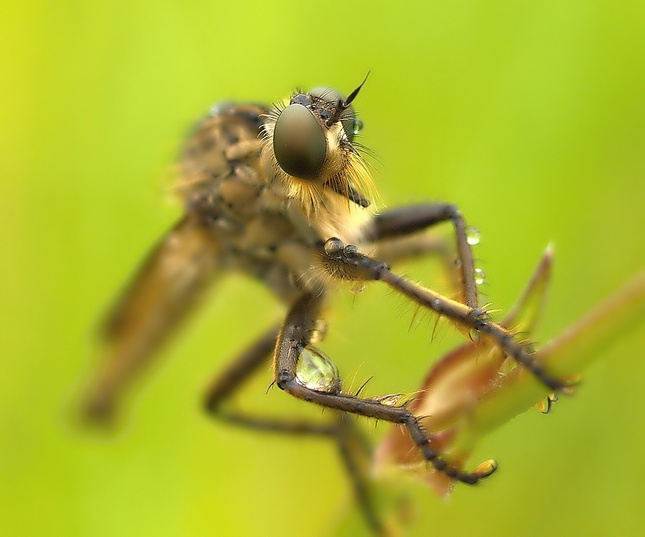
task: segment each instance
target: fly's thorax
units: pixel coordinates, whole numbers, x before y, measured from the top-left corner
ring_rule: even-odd
[[[259,134],[266,108],[256,105],[237,105],[225,103],[213,109],[212,113],[197,124],[186,142],[178,163],[178,177],[172,190],[183,200],[188,212],[198,212],[214,218],[224,215],[233,220],[242,222],[252,215],[266,183],[260,171],[260,160],[262,144]]]
[[[338,237],[346,244],[360,245],[363,241],[374,215],[372,208],[363,208],[348,204],[345,198],[333,192],[324,192],[324,203],[314,212],[305,212],[296,204],[290,205],[289,217],[302,236],[311,236],[317,242],[324,241],[332,237]]]
[[[331,237],[337,237],[349,244],[361,244],[364,224],[371,219],[372,211],[349,199],[349,187],[360,183],[356,179],[357,170],[363,169],[340,120],[327,129],[325,147],[329,148],[321,173],[313,179],[305,180],[290,176],[277,163],[269,136],[275,128],[276,118],[265,108],[259,106],[226,104],[197,125],[187,142],[179,163],[180,176],[174,189],[183,199],[188,212],[207,222],[221,248],[220,261],[224,268],[245,272],[263,281],[281,298],[288,301],[303,288],[317,293],[329,285],[320,269],[316,245]]]

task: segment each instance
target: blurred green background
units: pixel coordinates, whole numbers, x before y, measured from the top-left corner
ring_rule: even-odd
[[[555,282],[539,339],[552,337],[645,265],[645,4],[642,0],[357,2],[181,2],[151,1],[37,2],[26,0],[0,6],[0,242],[3,246],[0,267],[0,533],[13,536],[94,536],[333,535],[352,498],[332,445],[257,435],[212,423],[198,408],[202,390],[213,373],[283,311],[260,285],[234,276],[220,286],[199,316],[166,352],[164,364],[139,392],[118,434],[108,438],[79,429],[70,417],[82,377],[90,362],[92,328],[151,243],[175,221],[181,209],[164,201],[164,175],[188,126],[218,99],[276,101],[294,88],[330,85],[350,92],[369,70],[373,71],[356,104],[365,124],[362,141],[378,155],[376,180],[387,206],[425,200],[453,200],[483,235],[476,253],[488,277],[483,293],[496,307],[509,308],[549,240],[556,246]],[[613,344],[587,372],[576,396],[561,402],[548,418],[531,411],[487,438],[474,459],[498,458],[500,473],[478,488],[458,487],[448,503],[417,487],[412,491],[419,517],[410,535],[633,535],[645,533],[645,430],[642,425],[645,331],[642,324]],[[462,338],[447,327],[430,343],[431,322],[410,330],[411,309],[389,292],[374,285],[361,295],[338,297],[325,350],[355,384],[373,374],[369,394],[413,390],[431,362]],[[265,395],[269,372],[246,389],[246,405],[270,411],[320,414],[274,389]],[[376,439],[387,428],[367,426]]]

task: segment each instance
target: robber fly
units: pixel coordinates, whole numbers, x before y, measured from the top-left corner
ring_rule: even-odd
[[[352,105],[363,83],[347,96],[327,87],[296,93],[274,108],[253,104],[222,103],[200,122],[188,138],[178,163],[179,175],[176,188],[185,206],[183,217],[155,247],[104,324],[100,335],[102,358],[85,400],[84,413],[94,421],[110,420],[132,378],[149,364],[212,282],[223,271],[240,271],[260,280],[289,308],[285,320],[255,341],[216,378],[205,397],[205,409],[214,416],[236,424],[268,430],[331,437],[338,442],[368,524],[378,533],[383,527],[371,503],[360,464],[353,422],[344,416],[354,414],[401,424],[425,459],[438,471],[457,481],[473,484],[493,473],[495,464],[468,473],[445,461],[406,404],[394,404],[386,397],[367,398],[345,391],[335,364],[314,345],[322,338],[323,307],[338,281],[365,282],[380,281],[415,303],[453,321],[466,331],[491,340],[555,392],[565,385],[551,376],[532,358],[529,344],[518,342],[509,331],[493,321],[479,304],[474,266],[466,221],[452,204],[419,204],[378,213],[373,208],[374,186],[355,137],[362,125]],[[258,367],[273,357],[274,384],[294,397],[334,410],[329,424],[269,421],[230,411],[223,403]],[[388,262],[435,251],[421,232],[445,221],[453,224],[455,236],[460,300],[453,300],[391,272]]]

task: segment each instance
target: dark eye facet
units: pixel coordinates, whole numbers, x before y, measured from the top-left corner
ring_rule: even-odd
[[[325,161],[327,144],[323,129],[311,112],[304,106],[300,104],[291,104],[282,111],[274,127],[273,140],[274,151],[277,162],[286,173],[300,179],[309,180],[317,177]]]
[[[356,116],[355,110],[351,104],[341,115],[341,119],[340,120],[348,140],[351,142],[360,129],[361,128],[356,129],[356,122],[361,122]],[[346,96],[333,88],[323,87],[313,88],[309,93],[310,96],[325,100],[332,103],[344,102],[346,100]]]

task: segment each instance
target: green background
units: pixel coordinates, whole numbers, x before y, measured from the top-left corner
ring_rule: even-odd
[[[556,268],[550,303],[538,340],[552,337],[645,265],[645,4],[641,1],[562,1],[298,2],[27,2],[3,2],[0,14],[0,307],[0,534],[15,536],[95,536],[332,535],[351,504],[350,492],[330,444],[257,435],[211,423],[197,404],[209,377],[283,311],[259,284],[236,277],[225,280],[200,314],[166,352],[164,364],[138,394],[120,430],[113,437],[85,432],[70,417],[91,354],[92,328],[151,243],[175,221],[181,209],[164,201],[164,175],[188,126],[214,102],[224,99],[276,101],[296,87],[331,85],[350,92],[370,69],[372,73],[356,104],[365,124],[362,140],[378,156],[376,181],[388,207],[422,200],[453,200],[483,233],[476,253],[488,279],[482,291],[495,307],[509,308],[549,240],[555,244]],[[487,438],[475,455],[475,462],[494,456],[500,461],[500,473],[480,487],[459,486],[447,503],[412,485],[418,517],[411,535],[632,535],[645,533],[645,431],[642,425],[645,333],[642,324],[614,344],[586,374],[576,396],[560,403],[551,417],[530,411]],[[432,361],[462,338],[447,327],[431,342],[432,321],[409,330],[412,311],[401,299],[375,285],[359,295],[338,297],[325,349],[355,386],[373,374],[369,394],[413,390]],[[267,411],[320,414],[274,389],[265,395],[269,371],[245,390],[246,405]],[[384,424],[371,429],[375,438],[387,430]]]

